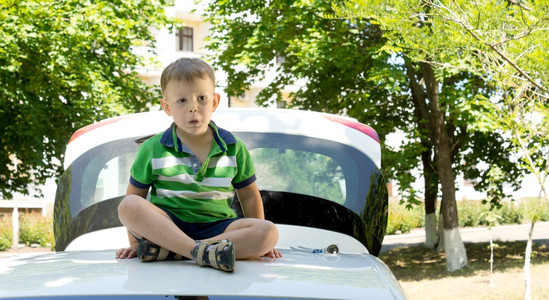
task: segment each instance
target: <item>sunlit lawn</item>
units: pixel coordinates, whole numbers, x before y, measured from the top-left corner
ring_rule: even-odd
[[[497,242],[497,246],[494,251],[494,272],[492,276],[492,284],[490,284],[490,249],[488,243],[466,244],[468,260],[468,266],[461,270],[452,273],[445,271],[445,253],[436,253],[423,247],[412,247],[396,248],[380,254],[380,258],[390,267],[410,299],[469,299],[524,299],[524,253],[526,246],[526,242]],[[533,246],[531,274],[532,288],[532,299],[549,299],[549,246],[540,243]]]

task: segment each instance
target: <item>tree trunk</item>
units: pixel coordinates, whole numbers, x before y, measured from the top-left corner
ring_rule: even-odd
[[[436,173],[442,189],[442,197],[439,221],[439,233],[438,249],[444,247],[447,259],[447,270],[452,271],[460,269],[468,263],[465,248],[459,230],[457,206],[455,196],[455,175],[452,168],[452,162],[453,148],[449,137],[439,99],[439,84],[435,77],[432,66],[427,63],[419,63],[421,76],[418,76],[411,61],[405,59],[405,66],[410,83],[410,87],[420,134],[428,136],[428,141],[422,140],[422,144],[429,149],[434,149],[434,161]],[[429,194],[426,185],[426,196]]]
[[[494,252],[494,247],[491,229],[492,229],[492,226],[489,226],[489,233],[490,251],[490,286],[493,286],[493,266],[494,260],[493,256]]]
[[[444,216],[443,216],[442,212],[440,212],[438,224],[438,243],[436,249],[437,252],[444,252],[445,250],[444,244],[445,244],[444,226],[443,223]]]
[[[426,235],[425,246],[429,248],[435,248],[439,242],[439,237],[437,233],[437,220],[436,216],[437,208],[436,209],[437,202],[438,180],[436,174],[433,170],[425,170],[426,166],[426,162],[424,160],[424,171],[425,193],[425,233]],[[429,165],[431,165],[429,157]]]
[[[532,244],[533,234],[535,223],[535,221],[532,221],[529,232],[529,235],[526,248],[525,255],[524,273],[525,275],[525,294],[524,299],[526,300],[530,300],[531,298],[531,291],[530,270],[531,255],[532,249]]]
[[[424,246],[428,248],[433,249],[435,249],[439,243],[439,239],[437,231],[437,221],[436,212],[431,212],[433,213],[426,213],[425,216],[425,234],[426,234]]]
[[[432,155],[432,145],[428,136],[430,125],[428,121],[429,115],[429,110],[426,104],[426,95],[423,88],[420,84],[413,66],[411,62],[407,59],[406,64],[407,75],[410,81],[410,88],[412,95],[412,99],[414,106],[414,112],[415,120],[420,136],[421,144],[426,150],[422,151],[421,157],[423,168],[425,192],[424,194],[425,226],[426,237],[425,246],[429,248],[435,248],[439,243],[439,235],[437,234],[436,209],[438,190],[438,180],[435,167],[433,166]]]
[[[439,84],[434,75],[432,66],[426,63],[420,63],[421,68],[425,84],[427,96],[429,100],[428,105],[430,111],[429,120],[432,130],[430,136],[435,152],[435,161],[442,190],[441,213],[443,217],[444,235],[444,245],[446,253],[447,267],[448,271],[452,271],[459,270],[467,264],[467,258],[465,248],[460,234],[459,227],[457,207],[455,196],[455,176],[452,167],[452,150],[447,132],[444,118],[439,101]]]

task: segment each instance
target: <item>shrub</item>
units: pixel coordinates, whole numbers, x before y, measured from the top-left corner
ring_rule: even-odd
[[[548,206],[547,202],[539,202],[538,200],[537,204],[541,206],[540,211],[541,209],[540,220],[540,221],[547,222],[545,221],[549,221],[549,204]]]
[[[386,234],[394,234],[399,230],[400,230],[401,225],[403,222],[403,218],[402,214],[394,212],[392,213],[390,212],[389,214],[387,228]]]
[[[12,228],[12,222],[11,217],[8,217],[4,216],[0,218],[0,251],[4,251],[8,249],[12,246],[13,237]]]
[[[459,221],[460,227],[467,227],[486,226],[490,225],[490,220],[486,219],[491,215],[498,216],[498,224],[521,224],[523,219],[523,212],[519,205],[515,202],[504,202],[499,208],[494,207],[491,212],[489,203],[484,204],[479,201],[458,201]]]
[[[505,202],[498,208],[494,208],[490,212],[490,204],[484,204],[480,201],[457,201],[459,217],[459,227],[465,227],[488,226],[495,217],[497,224],[503,225],[508,224],[520,224],[529,219],[535,215],[538,221],[549,221],[549,206],[546,202],[536,199],[532,199],[519,202]],[[424,208],[423,203],[419,205],[414,206],[410,209],[406,208],[406,204],[401,204],[393,201],[389,206],[389,214],[387,230],[387,234],[393,234],[400,230],[402,233],[406,233],[415,228],[424,226]]]
[[[43,247],[52,247],[54,242],[52,222],[51,218],[45,217],[40,214],[35,212],[25,213],[20,215],[20,225],[19,236],[20,242],[29,245],[34,244],[38,244]]]
[[[549,206],[546,201],[540,200],[536,198],[530,198],[532,199],[527,199],[521,203],[521,212],[526,220],[531,221],[534,216],[537,221],[549,221]]]
[[[403,233],[408,233],[412,229],[422,227],[424,226],[423,207],[418,205],[411,208],[407,208],[404,204],[395,203],[391,203],[389,207],[389,214],[387,230],[387,234],[394,234],[399,230]]]
[[[483,223],[482,216],[486,214],[489,209],[488,205],[483,205],[479,202],[467,201],[458,201],[458,207],[459,227],[473,227],[481,225]]]
[[[522,204],[519,204],[515,202],[507,202],[502,204],[502,205],[497,211],[499,215],[502,218],[501,223],[504,224],[521,224],[524,218],[523,209],[521,208]]]

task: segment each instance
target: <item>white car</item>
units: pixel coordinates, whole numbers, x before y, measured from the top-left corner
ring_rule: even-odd
[[[243,140],[253,157],[260,190],[263,198],[266,217],[277,225],[280,237],[277,246],[284,256],[278,259],[262,258],[250,261],[237,261],[235,272],[229,273],[200,267],[191,261],[167,261],[143,263],[136,259],[115,260],[115,249],[128,245],[127,235],[117,216],[117,207],[127,188],[130,168],[140,143],[149,137],[168,128],[172,121],[164,112],[139,113],[105,120],[78,130],[68,144],[64,162],[65,170],[58,184],[54,213],[54,229],[57,253],[20,255],[0,261],[0,298],[57,297],[63,296],[106,299],[115,298],[164,299],[168,295],[180,299],[204,295],[212,299],[406,299],[406,295],[386,265],[377,258],[386,230],[388,207],[386,182],[380,171],[381,153],[377,133],[371,128],[352,119],[334,115],[292,110],[242,109],[225,109],[214,112],[213,121],[220,127],[228,130]],[[232,207],[241,215],[239,203],[236,198]]]

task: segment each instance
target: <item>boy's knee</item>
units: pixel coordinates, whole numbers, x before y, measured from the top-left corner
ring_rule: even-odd
[[[268,231],[278,236],[278,230],[276,226],[273,222],[269,221],[266,221],[267,225],[266,225],[268,229]]]
[[[266,220],[264,220],[261,224],[262,230],[261,230],[263,235],[268,242],[276,244],[278,240],[279,235],[278,234],[278,230],[275,224],[270,221]]]
[[[138,211],[139,199],[141,197],[134,195],[128,195],[122,200],[118,206],[118,215],[122,222],[122,219],[127,219],[128,217],[135,216],[137,211]]]

